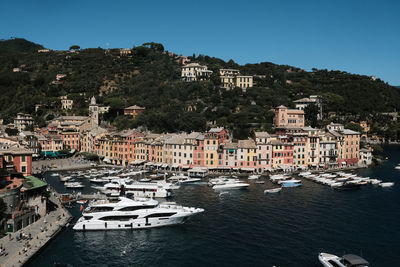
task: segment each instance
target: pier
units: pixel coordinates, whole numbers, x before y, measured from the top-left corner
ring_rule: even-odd
[[[60,202],[61,200],[61,203],[65,204],[69,202],[75,202],[81,200],[96,200],[96,199],[100,200],[107,199],[107,196],[103,194],[98,193],[88,194],[83,194],[77,193],[79,194],[67,194],[61,195]]]

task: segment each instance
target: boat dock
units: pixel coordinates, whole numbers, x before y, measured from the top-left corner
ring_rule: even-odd
[[[79,194],[63,194],[60,199],[63,204],[71,202],[75,202],[81,200],[95,200],[95,199],[99,200],[103,199],[107,199],[107,196],[103,194],[98,193],[88,194],[83,194],[77,193]]]
[[[57,205],[57,208],[26,227],[14,233],[9,233],[4,237],[0,239],[0,245],[3,250],[0,257],[0,267],[13,267],[22,266],[30,261],[30,259],[43,248],[73,219],[72,215],[63,206],[59,200],[57,194],[52,194],[49,200]]]

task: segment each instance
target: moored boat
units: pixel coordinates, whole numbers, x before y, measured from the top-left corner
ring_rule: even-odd
[[[75,231],[98,230],[112,230],[135,229],[141,229],[165,226],[184,223],[188,217],[204,212],[204,209],[198,208],[180,206],[173,202],[168,202],[158,205],[156,200],[145,200],[139,201],[126,198],[120,198],[118,202],[114,203],[95,204],[90,206],[82,215],[73,228]]]
[[[380,183],[379,186],[384,187],[393,187],[395,183],[393,182],[382,182],[384,183]]]
[[[368,262],[368,261],[357,255],[351,254],[347,254],[340,257],[333,254],[325,253],[319,253],[318,258],[321,264],[326,267],[366,267],[370,266]]]
[[[263,192],[265,193],[279,193],[282,189],[282,187],[278,187],[280,188],[267,189]]]
[[[260,178],[260,175],[251,175],[247,178],[250,180],[255,180]]]
[[[293,179],[289,180],[279,181],[278,184],[279,184],[283,187],[298,187],[302,185],[301,180],[298,180]]]

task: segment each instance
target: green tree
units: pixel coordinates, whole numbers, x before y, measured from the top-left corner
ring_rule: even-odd
[[[72,45],[72,47],[71,45],[69,49],[72,50],[79,50],[80,48],[80,46],[78,45]]]
[[[18,129],[10,128],[6,128],[5,131],[9,136],[14,136],[18,135],[19,132]]]
[[[345,126],[346,129],[348,129],[359,132],[359,133],[363,133],[363,129],[359,124],[353,123],[347,123]]]

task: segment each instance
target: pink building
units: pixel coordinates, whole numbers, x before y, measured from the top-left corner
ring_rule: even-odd
[[[204,164],[204,135],[200,134],[200,135],[196,137],[195,142],[193,148],[193,166],[200,167],[206,166]]]
[[[272,157],[272,147],[271,142],[270,144],[271,139],[270,135],[266,132],[255,132],[255,140],[257,148],[258,167],[258,171],[261,172],[265,170],[269,170],[271,169]]]
[[[223,144],[228,137],[227,131],[222,127],[217,127],[219,128],[212,128],[207,132],[210,134],[214,135],[218,137],[218,143],[219,145]]]
[[[296,128],[304,127],[305,120],[304,117],[304,112],[303,110],[293,109],[289,109],[282,105],[276,108],[274,112],[274,127],[298,127]]]

